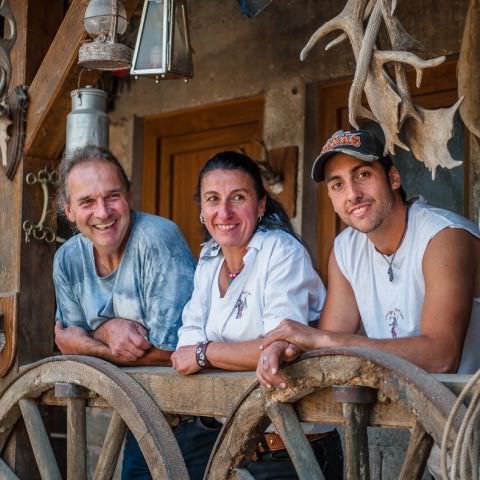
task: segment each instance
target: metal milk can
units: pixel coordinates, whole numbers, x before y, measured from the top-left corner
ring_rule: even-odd
[[[75,150],[78,148],[90,145],[108,149],[109,143],[109,119],[106,113],[107,93],[102,90],[94,88],[89,85],[84,88],[80,88],[71,92],[72,110],[67,117],[65,158],[71,159]]]

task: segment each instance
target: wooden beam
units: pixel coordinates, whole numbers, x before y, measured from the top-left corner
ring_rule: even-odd
[[[65,87],[72,84],[68,81],[79,73],[75,68],[78,49],[81,44],[87,37],[82,21],[86,6],[84,0],[73,0],[61,25],[29,89],[30,103],[27,120],[27,133],[25,147],[25,155],[32,155],[37,150],[37,156],[46,155],[52,159],[58,156],[57,150],[59,143],[57,129],[63,134],[63,128],[58,124],[52,124],[58,117],[51,112],[66,113],[68,102],[66,95]]]
[[[73,0],[59,29],[32,83],[29,91],[31,99],[27,120],[27,133],[25,145],[25,155],[42,156],[56,160],[61,154],[65,141],[66,117],[70,109],[70,92],[77,88],[80,69],[77,65],[78,49],[87,36],[83,26],[83,18],[86,6],[85,0]],[[94,72],[90,71],[82,74],[82,84],[96,82],[100,75],[98,71]],[[126,0],[125,4],[128,16],[133,12],[140,0]]]

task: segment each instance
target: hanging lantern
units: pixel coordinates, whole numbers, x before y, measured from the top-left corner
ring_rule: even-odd
[[[189,78],[193,77],[193,69],[192,54],[189,37],[186,0],[145,0],[140,26],[135,48],[131,75],[146,75],[153,76],[158,83],[159,79]]]
[[[129,69],[131,65],[132,53],[132,49],[123,44],[117,42],[117,34],[124,34],[128,25],[125,8],[121,0],[90,0],[85,13],[84,20],[84,26],[86,31],[93,37],[93,41],[84,43],[79,50],[79,59],[78,64],[84,68],[100,70],[111,70],[113,71]]]

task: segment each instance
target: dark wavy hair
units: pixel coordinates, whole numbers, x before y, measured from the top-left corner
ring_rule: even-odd
[[[262,219],[257,225],[257,229],[264,230],[281,230],[291,235],[301,243],[304,244],[301,238],[295,233],[287,214],[279,202],[273,199],[265,188],[261,176],[259,167],[251,158],[244,154],[233,151],[225,151],[217,154],[208,160],[200,171],[195,192],[195,199],[199,206],[201,201],[201,188],[202,182],[206,174],[215,170],[238,170],[247,174],[251,179],[256,193],[259,200],[266,198],[266,203],[265,212]],[[211,237],[207,229],[203,225],[204,239],[208,241]]]

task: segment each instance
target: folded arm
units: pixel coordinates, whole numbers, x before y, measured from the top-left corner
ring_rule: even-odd
[[[82,328],[73,326],[63,327],[61,323],[57,321],[55,327],[55,341],[58,347],[63,354],[89,355],[105,359],[113,363],[121,365],[160,365],[169,364],[171,352],[152,347],[137,327],[144,328],[134,322],[123,319],[113,319],[106,322],[94,332],[90,334]],[[123,325],[121,338],[116,337],[115,332]],[[113,347],[109,345],[110,335],[115,339]],[[124,339],[130,334],[130,343]]]

